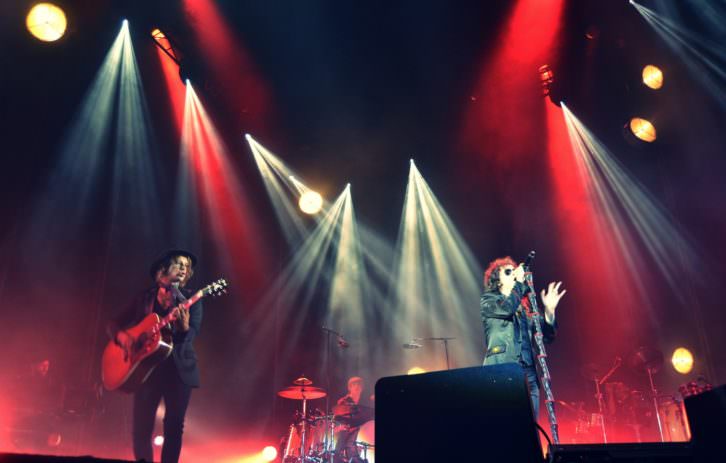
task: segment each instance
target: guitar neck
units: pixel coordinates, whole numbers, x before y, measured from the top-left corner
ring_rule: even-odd
[[[160,330],[173,322],[177,317],[178,311],[178,307],[183,307],[186,311],[194,304],[206,295],[203,289],[196,291],[190,298],[180,304],[176,307],[168,314],[160,320],[156,326],[157,329]]]

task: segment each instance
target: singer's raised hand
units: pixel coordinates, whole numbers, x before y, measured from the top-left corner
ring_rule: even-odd
[[[559,291],[562,284],[561,281],[556,283],[554,282],[549,283],[547,290],[541,290],[541,297],[545,309],[546,320],[551,323],[555,316],[555,310],[560,300],[565,294],[566,290]]]

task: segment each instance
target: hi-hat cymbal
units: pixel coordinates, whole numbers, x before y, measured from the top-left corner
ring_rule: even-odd
[[[655,348],[647,347],[639,347],[635,352],[630,355],[629,362],[630,367],[637,371],[645,373],[649,371],[652,373],[657,373],[662,366],[664,361],[663,353]]]
[[[326,396],[327,394],[325,390],[321,388],[308,386],[291,386],[281,390],[277,394],[281,397],[296,400],[312,400],[321,398]]]
[[[312,384],[313,384],[313,382],[307,378],[303,376],[293,381],[293,384],[301,386],[308,386]]]

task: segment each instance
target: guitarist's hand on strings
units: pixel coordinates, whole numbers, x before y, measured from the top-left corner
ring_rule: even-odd
[[[189,326],[190,314],[189,309],[184,307],[183,305],[179,305],[175,310],[177,311],[176,328],[183,332],[187,332],[191,326]]]
[[[131,347],[133,342],[133,338],[124,330],[119,330],[116,334],[114,338],[114,342],[120,347],[124,350],[124,360],[128,360],[129,355],[131,351]]]

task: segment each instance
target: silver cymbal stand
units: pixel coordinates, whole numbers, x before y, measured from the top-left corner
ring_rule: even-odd
[[[608,372],[601,378],[594,377],[593,380],[595,382],[596,392],[596,398],[598,406],[598,411],[600,415],[600,422],[604,445],[608,442],[605,423],[605,413],[603,399],[603,395],[600,387],[622,364],[622,358],[617,356],[614,364]]]

